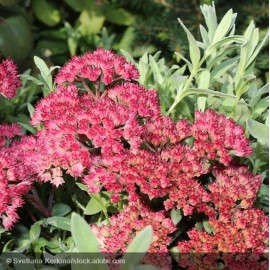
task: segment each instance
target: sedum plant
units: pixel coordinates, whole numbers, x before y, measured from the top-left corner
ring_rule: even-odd
[[[141,263],[162,269],[172,269],[176,265],[187,268],[202,266],[208,269],[220,264],[231,269],[242,269],[246,262],[261,270],[268,263],[265,253],[268,249],[268,217],[262,210],[255,207],[257,196],[262,183],[261,175],[255,175],[239,162],[239,157],[249,157],[252,150],[243,128],[230,119],[211,110],[196,111],[194,121],[190,122],[184,119],[174,122],[168,117],[161,114],[158,96],[156,90],[148,90],[137,82],[139,74],[134,64],[127,62],[125,58],[100,48],[94,52],[74,57],[59,70],[52,87],[48,88],[51,81],[50,69],[36,61],[40,68],[44,87],[51,90],[31,111],[31,124],[34,131],[32,135],[26,135],[18,124],[0,126],[1,141],[0,160],[2,193],[0,197],[2,226],[10,231],[20,218],[19,208],[29,201],[39,212],[38,216],[45,218],[38,221],[31,211],[27,213],[35,222],[30,229],[28,242],[19,244],[17,251],[26,252],[32,246],[36,255],[48,256],[45,251],[56,254],[74,251],[74,244],[78,251],[98,251],[94,239],[91,245],[82,239],[86,224],[74,214],[70,218],[71,206],[56,205],[52,209],[53,199],[57,200],[57,190],[66,187],[79,212],[90,216],[89,227],[99,243],[99,250],[106,259],[115,259],[127,252],[123,257],[136,264]],[[135,260],[132,253],[133,241],[142,243],[145,248],[149,245],[148,252]],[[148,237],[138,242],[134,236],[148,226],[152,226],[153,237],[150,245]],[[52,186],[48,201],[44,205],[36,186]],[[80,197],[88,197],[90,203],[81,205],[81,199],[77,197],[75,184],[81,189]],[[19,79],[15,67],[10,84]],[[10,250],[6,244],[3,251]]]
[[[6,256],[25,258],[33,256],[43,260],[47,258],[60,258],[71,255],[84,256],[83,251],[89,259],[125,260],[124,265],[102,264],[96,265],[97,269],[245,269],[267,269],[268,236],[269,228],[266,206],[268,202],[265,181],[266,175],[259,175],[264,165],[260,155],[267,146],[265,138],[259,136],[254,148],[255,159],[251,157],[253,149],[247,137],[248,133],[239,123],[244,123],[246,117],[237,119],[245,103],[252,118],[248,120],[246,126],[252,136],[257,137],[256,120],[264,120],[266,86],[258,92],[253,73],[254,57],[264,43],[251,43],[251,39],[256,40],[258,30],[251,24],[243,37],[234,35],[234,23],[236,15],[230,10],[218,25],[216,21],[214,6],[202,6],[208,29],[201,27],[203,42],[197,42],[181,22],[190,42],[190,58],[183,67],[173,66],[169,68],[158,54],[152,56],[144,55],[137,64],[124,52],[131,61],[103,48],[74,57],[60,69],[54,79],[52,73],[57,67],[48,68],[42,59],[35,57],[35,62],[41,74],[37,79],[25,72],[21,78],[42,88],[44,97],[34,106],[27,104],[31,120],[27,123],[1,124],[0,129],[0,192],[1,238],[7,240],[3,245],[0,261],[3,268],[13,267],[17,270],[22,266],[5,260]],[[21,84],[16,66],[12,60],[4,60],[0,65],[0,75],[6,82],[0,85],[0,93],[7,98],[12,98],[21,91],[17,89]],[[233,48],[241,46],[240,57],[230,58]],[[253,171],[244,165],[247,158],[251,159]],[[86,268],[90,267],[73,264],[71,269]],[[55,270],[66,266],[53,265]],[[38,263],[37,268],[43,269],[44,265]],[[173,120],[168,116],[161,112],[173,115]],[[28,269],[34,269],[34,265],[27,265]],[[148,89],[150,85],[158,90]]]

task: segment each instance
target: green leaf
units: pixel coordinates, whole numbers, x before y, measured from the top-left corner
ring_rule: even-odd
[[[88,0],[64,0],[64,2],[70,6],[73,10],[79,12],[81,11],[87,7],[87,1],[90,1]]]
[[[77,182],[76,184],[81,190],[86,191],[88,192],[88,188],[85,184],[79,183]]]
[[[90,226],[83,218],[76,213],[72,213],[71,220],[71,233],[74,240],[77,252],[79,257],[83,257],[87,256],[91,261],[94,259],[104,259],[104,256],[100,253],[99,248],[98,242],[93,232],[91,231]],[[91,267],[93,267],[93,269],[102,270],[107,270],[109,269],[107,265],[98,263],[96,264],[91,264]],[[88,270],[90,266],[86,265],[81,265],[77,268],[76,265],[72,265],[72,270],[76,269],[81,270]]]
[[[103,14],[97,10],[93,9],[89,10],[90,9],[86,10],[83,10],[79,18],[79,22],[81,23],[81,31],[82,35],[87,36],[92,34],[96,34],[100,32],[102,28],[105,18]]]
[[[27,241],[25,245],[19,248],[15,249],[16,252],[22,253],[29,248],[31,244],[35,242],[38,238],[38,235],[36,235],[36,236],[28,241]]]
[[[127,28],[123,33],[121,36],[121,40],[116,44],[112,47],[115,49],[124,49],[126,51],[132,52],[132,46],[134,42],[135,36],[135,31],[134,27],[130,26],[131,27],[127,27]]]
[[[213,231],[213,230],[211,226],[208,221],[204,220],[203,222],[203,226],[206,232],[208,232],[210,235]]]
[[[65,230],[68,231],[72,230],[70,228],[71,224],[70,226],[70,219],[65,217],[61,217],[55,216],[54,217],[50,217],[45,220],[47,223],[48,224],[59,229]]]
[[[183,97],[187,96],[191,94],[195,94],[202,95],[200,94],[206,95],[210,95],[218,97],[224,97],[234,99],[236,99],[236,96],[228,94],[227,94],[220,92],[208,89],[191,88],[189,88],[189,89],[181,94]]]
[[[24,123],[19,122],[17,123],[23,127],[23,128],[27,130],[33,134],[37,134],[35,133],[37,132],[35,128],[29,125]]]
[[[192,63],[195,69],[197,69],[199,64],[200,58],[200,50],[195,39],[188,29],[187,29],[183,23],[179,18],[178,20],[179,22],[186,33],[188,38],[189,43],[190,57]]]
[[[31,81],[33,81],[34,84],[39,85],[43,85],[45,84],[36,78],[30,75],[24,74],[19,77],[21,77]]]
[[[234,23],[235,22],[236,14],[233,14],[233,12],[231,8],[225,15],[217,27],[212,43],[214,44],[218,41],[222,39],[229,31],[231,27]]]
[[[57,203],[59,204],[55,204],[52,209],[52,216],[64,216],[71,212],[71,208],[67,205],[62,203]]]
[[[25,59],[31,53],[32,49],[33,39],[31,30],[29,24],[23,16],[11,16],[6,19],[1,17],[0,30],[0,45],[1,51],[5,57],[10,57],[16,61],[21,61]]]
[[[78,252],[87,252],[92,253],[90,252],[98,253],[99,251],[99,245],[97,240],[96,237],[92,231],[91,232],[90,226],[82,217],[75,213],[72,213],[71,220],[71,232],[74,239],[75,245],[77,249]]]
[[[41,232],[41,225],[42,221],[37,221],[39,222],[34,223],[31,227],[29,231],[29,237],[30,239],[34,239],[38,240],[39,237]]]
[[[251,135],[263,144],[265,144],[268,148],[269,146],[269,128],[264,124],[258,122],[252,119],[248,119],[246,123],[247,125],[247,127]]]
[[[59,23],[61,19],[61,15],[59,9],[55,8],[49,1],[43,0],[32,0],[32,5],[34,13],[38,20],[49,26],[53,26]]]
[[[209,44],[209,41],[208,34],[205,28],[201,25],[200,26],[200,31],[204,46],[205,47],[207,48]]]
[[[182,216],[181,210],[177,210],[173,209],[170,214],[172,221],[174,225],[178,224],[181,220],[183,215]]]
[[[106,8],[105,16],[107,21],[108,21],[115,24],[129,26],[134,23],[135,19],[133,15],[124,9],[122,8],[115,9],[111,8],[107,9]]]
[[[180,254],[179,250],[177,246],[175,246],[170,249],[170,253],[173,259],[178,262],[180,258]]]
[[[226,37],[218,41],[214,44],[211,46],[210,46],[209,50],[213,50],[215,49],[226,45],[227,46],[233,43],[240,43],[240,44],[245,42],[245,39],[241,36],[234,35],[236,36],[232,36]]]
[[[206,5],[201,6],[202,13],[203,13],[208,30],[209,30],[208,33],[209,42],[212,43],[213,38],[217,27],[217,18],[215,10],[214,2],[212,2],[212,6]]]
[[[152,69],[154,75],[155,81],[157,81],[158,84],[162,85],[164,81],[163,76],[162,76],[157,63],[153,57],[153,56],[150,55],[149,57],[150,65]]]
[[[265,184],[262,184],[259,190],[258,196],[260,197],[261,196],[268,196],[269,198],[269,186]]]
[[[102,211],[103,209],[103,208],[100,203],[96,198],[92,197],[89,201],[85,209],[84,214],[87,215],[93,215]]]
[[[35,109],[30,103],[27,103],[27,105],[28,111],[31,117],[32,117],[33,113],[34,113]]]
[[[238,124],[243,125],[244,125],[248,118],[250,118],[250,114],[249,110],[248,105],[243,98],[238,103],[236,107],[235,106],[235,110],[233,118]]]
[[[128,61],[136,65],[136,63],[134,59],[131,55],[130,53],[123,49],[120,49],[120,50],[122,54],[127,60]]]
[[[252,63],[255,59],[261,50],[263,46],[264,46],[268,39],[269,35],[269,30],[263,39],[258,45],[254,51],[252,55],[248,60],[247,65],[246,63],[246,68],[252,64]]]
[[[45,61],[40,58],[36,56],[34,56],[34,61],[39,70],[40,70],[42,78],[46,81],[47,79],[48,74],[50,73],[49,69],[46,64]]]
[[[123,259],[126,263],[121,266],[121,270],[127,270],[136,265],[140,263],[140,262],[143,258],[145,254],[148,250],[151,244],[153,236],[153,230],[151,226],[148,226],[139,232],[129,245],[123,257]]]
[[[230,69],[234,66],[235,66],[238,60],[239,60],[239,56],[236,56],[236,57],[229,59],[221,63],[215,67],[211,73],[211,82],[212,82],[216,81]]]

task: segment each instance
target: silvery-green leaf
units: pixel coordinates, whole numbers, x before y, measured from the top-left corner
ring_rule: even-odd
[[[249,58],[247,63],[246,66],[247,67],[253,62],[259,53],[262,48],[265,44],[268,39],[269,34],[269,30],[261,42],[258,44],[251,57]]]
[[[155,79],[161,86],[164,81],[163,76],[161,75],[159,67],[156,62],[153,56],[150,55],[149,58],[150,63],[154,76]]]
[[[182,216],[181,210],[177,210],[173,209],[170,213],[171,218],[174,225],[178,224],[181,220],[183,215]]]
[[[234,23],[236,18],[236,14],[233,14],[233,12],[231,8],[225,15],[217,27],[212,43],[214,44],[225,37],[225,36],[231,28]]]
[[[225,97],[233,99],[236,99],[236,96],[231,95],[216,91],[208,89],[191,88],[188,89],[188,90],[181,94],[184,96],[186,96],[190,94],[199,94],[210,95],[218,97]]]
[[[192,65],[191,62],[187,59],[180,53],[176,52],[175,54],[181,58],[188,66],[191,72],[192,69]]]
[[[72,213],[71,220],[71,233],[74,240],[75,244],[78,254],[75,255],[83,258],[85,257],[90,259],[91,262],[94,259],[104,259],[103,253],[102,255],[99,250],[99,245],[95,235],[90,228],[90,225],[80,216],[76,213]],[[77,264],[72,265],[72,270],[87,270],[92,267],[98,270],[109,270],[108,266],[105,264],[98,263],[96,264],[86,265],[88,264],[76,265]]]
[[[46,79],[49,73],[50,73],[49,69],[44,61],[45,60],[43,60],[40,58],[36,56],[34,56],[34,61],[39,70],[40,70],[41,74],[41,75],[46,82]]]
[[[92,197],[89,201],[84,211],[84,214],[87,215],[93,215],[102,211],[103,209],[99,201],[96,199]]]
[[[30,103],[27,103],[27,105],[28,111],[31,117],[32,117],[33,114],[35,109]]]
[[[211,50],[218,48],[222,46],[227,46],[233,43],[237,43],[241,44],[242,42],[242,45],[245,41],[245,40],[242,36],[236,35],[234,36],[230,36],[222,38],[224,39],[219,40],[210,47]]]
[[[51,217],[50,217],[46,219],[47,224],[48,224],[59,229],[66,230],[66,231],[70,231],[70,219],[66,217],[62,217],[55,216]]]
[[[209,40],[207,31],[201,24],[200,26],[200,31],[203,42],[206,48],[207,46],[208,48],[209,42]]]
[[[269,146],[269,128],[264,124],[258,122],[252,119],[248,119],[246,123],[247,125],[247,127],[251,135],[263,144]]]
[[[153,230],[151,226],[148,226],[139,232],[129,245],[123,257],[124,262],[126,263],[121,266],[121,270],[126,270],[130,269],[130,267],[134,266],[140,263],[140,262],[143,258],[148,250],[151,244],[153,236]]]
[[[131,54],[126,51],[122,49],[120,49],[121,52],[123,56],[125,56],[126,59],[132,63],[136,65],[136,63],[134,59],[131,55]]]
[[[200,55],[200,50],[195,39],[188,29],[187,29],[183,23],[179,18],[178,20],[179,22],[186,33],[188,38],[189,43],[190,57],[192,63],[194,67],[194,68],[198,68],[199,63],[201,54]]]
[[[229,59],[221,63],[215,67],[211,73],[211,82],[212,82],[216,81],[219,77],[226,73],[229,69],[236,65],[236,63],[239,59],[239,56],[236,56],[236,57]]]
[[[205,19],[206,24],[209,31],[208,32],[209,42],[211,45],[216,29],[218,24],[217,23],[217,18],[215,9],[214,2],[212,2],[212,6],[206,5],[206,4],[201,6],[201,9]]]
[[[204,220],[203,222],[203,226],[206,232],[208,232],[210,235],[213,231],[213,230],[211,226],[208,221]]]

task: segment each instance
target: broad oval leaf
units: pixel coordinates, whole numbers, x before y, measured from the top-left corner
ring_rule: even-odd
[[[103,209],[99,201],[93,197],[89,200],[89,201],[84,211],[84,214],[87,215],[93,215],[98,213],[102,211]]]
[[[61,19],[61,15],[59,10],[52,5],[49,1],[43,0],[32,0],[32,4],[34,13],[38,20],[49,26],[53,26],[59,23]]]
[[[46,222],[50,225],[56,227],[56,228],[64,230],[69,231],[71,230],[70,219],[65,217],[61,217],[55,216],[54,217],[50,217],[46,219]]]
[[[249,131],[252,136],[262,143],[268,146],[269,148],[269,128],[264,124],[258,122],[252,119],[248,119],[246,123]]]
[[[140,231],[132,241],[128,247],[125,254],[124,253],[123,259],[126,263],[122,265],[121,270],[127,270],[136,265],[140,263],[151,244],[153,236],[153,230],[151,226],[148,226],[141,231]]]

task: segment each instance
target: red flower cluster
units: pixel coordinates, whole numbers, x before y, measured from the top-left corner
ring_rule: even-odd
[[[118,203],[121,197],[125,195],[129,202],[123,212],[111,217],[109,226],[92,226],[105,252],[123,253],[137,231],[148,225],[152,225],[154,232],[154,239],[149,252],[164,254],[159,264],[157,256],[154,264],[167,269],[171,264],[168,255],[168,246],[171,240],[171,235],[176,229],[169,217],[169,210],[180,209],[185,217],[198,213],[206,216],[214,233],[193,229],[187,233],[190,240],[179,242],[178,247],[181,252],[244,252],[249,251],[264,252],[267,245],[268,224],[265,215],[260,211],[252,208],[261,182],[260,177],[252,174],[244,167],[233,164],[233,156],[248,156],[253,151],[244,135],[244,130],[231,120],[210,110],[204,112],[196,112],[194,124],[182,119],[175,123],[169,118],[161,115],[158,97],[156,91],[146,89],[134,82],[138,77],[138,69],[123,58],[100,48],[96,52],[73,58],[60,71],[56,78],[57,87],[55,92],[40,101],[36,108],[31,121],[32,125],[40,127],[36,135],[23,137],[10,143],[9,139],[21,134],[14,126],[9,129],[5,126],[0,129],[1,134],[0,141],[2,157],[1,162],[1,184],[8,195],[13,183],[21,182],[12,198],[0,194],[0,199],[5,206],[0,212],[4,216],[4,226],[8,228],[17,220],[17,216],[9,214],[9,209],[15,209],[22,204],[21,195],[27,192],[33,180],[52,183],[55,187],[64,183],[66,173],[86,184],[91,194],[104,190],[111,193],[112,203]],[[158,201],[161,210],[152,209],[152,201]],[[192,267],[187,261],[181,260],[179,264]],[[201,180],[207,176],[212,180],[206,184]],[[148,254],[145,258],[145,262],[151,261]],[[216,264],[219,257],[212,260]]]
[[[11,59],[5,59],[0,65],[0,93],[5,97],[9,99],[14,97],[16,94],[18,88],[21,87],[21,81],[20,81],[18,72],[17,67]],[[0,54],[0,58],[1,60],[1,56]]]

